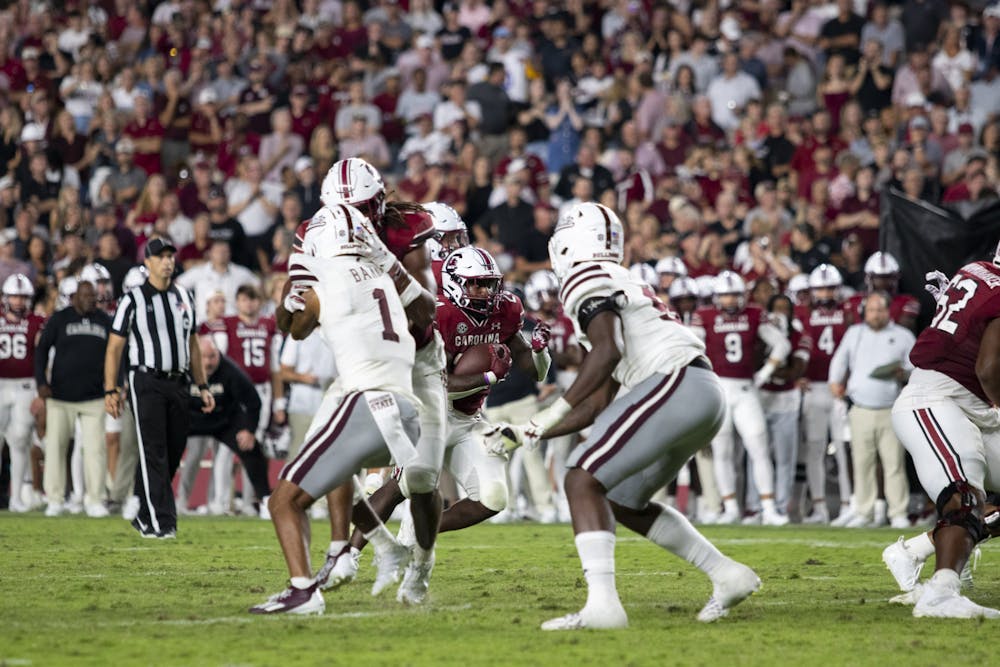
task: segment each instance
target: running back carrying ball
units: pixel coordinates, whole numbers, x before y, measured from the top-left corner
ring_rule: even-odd
[[[511,365],[511,357],[509,349],[503,344],[482,344],[470,348],[459,356],[456,360],[453,372],[457,374],[493,373],[495,378],[491,384],[504,378]]]

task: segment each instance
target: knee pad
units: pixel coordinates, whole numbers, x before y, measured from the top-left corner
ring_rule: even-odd
[[[431,467],[415,464],[404,467],[398,479],[401,491],[406,498],[410,498],[412,494],[424,494],[432,492],[437,487],[438,477],[438,471]]]
[[[479,502],[484,506],[492,511],[499,512],[505,509],[507,505],[507,497],[508,491],[506,483],[501,481],[490,481],[482,485],[480,489],[480,497]]]
[[[958,526],[964,528],[972,538],[974,543],[978,543],[989,537],[990,532],[986,524],[980,516],[978,500],[973,489],[966,481],[952,482],[939,495],[936,502],[938,513],[940,518],[934,530],[935,536],[939,529],[949,526]],[[960,500],[960,507],[951,509],[945,509],[956,495]]]

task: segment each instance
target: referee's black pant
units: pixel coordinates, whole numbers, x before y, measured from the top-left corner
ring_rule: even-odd
[[[181,460],[186,444],[190,424],[189,403],[189,383],[185,376],[172,380],[137,370],[130,373],[130,395],[133,413],[136,420],[139,451],[139,464],[136,470],[135,493],[141,502],[137,517],[138,529],[147,534],[162,534],[176,530],[177,516],[172,484],[172,480]]]
[[[253,487],[257,499],[262,502],[271,492],[268,476],[269,462],[259,441],[255,441],[253,448],[245,451],[240,449],[237,442],[236,435],[240,428],[236,426],[230,426],[221,431],[205,432],[198,429],[191,430],[190,436],[207,436],[212,437],[230,448],[239,458]]]

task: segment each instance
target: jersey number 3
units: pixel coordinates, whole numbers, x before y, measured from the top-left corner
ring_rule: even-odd
[[[5,333],[0,336],[0,360],[12,359],[25,359],[27,355],[27,337],[23,334],[13,334]]]
[[[967,278],[961,279],[955,278],[946,293],[945,298],[938,301],[935,315],[930,326],[954,335],[958,327],[958,323],[952,320],[953,316],[965,307],[975,294],[978,284],[975,280]],[[963,292],[959,298],[953,299],[958,291]]]

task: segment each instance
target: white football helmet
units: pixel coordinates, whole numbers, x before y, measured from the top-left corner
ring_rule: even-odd
[[[793,276],[788,281],[786,289],[786,293],[793,301],[793,302],[797,300],[797,295],[810,289],[809,279],[809,275],[800,273]]]
[[[335,204],[331,206],[325,206],[315,213],[305,226],[303,233],[301,253],[326,259],[339,256],[352,255],[366,255],[374,246],[372,239],[377,235],[369,222],[361,212],[352,206],[344,204]]]
[[[842,286],[843,282],[840,272],[833,266],[829,264],[821,264],[814,269],[809,275],[808,282],[809,289],[832,288],[838,288]]]
[[[35,295],[35,290],[29,278],[23,274],[18,273],[10,275],[3,283],[2,290],[3,305],[10,311],[19,315],[27,311],[30,300]],[[11,307],[9,297],[23,297],[26,299],[22,306],[18,308]]]
[[[78,281],[76,277],[68,276],[58,283],[58,293],[57,306],[61,309],[69,306],[72,298],[76,293],[78,286]]]
[[[503,276],[494,259],[487,251],[469,246],[454,251],[446,257],[441,271],[442,291],[451,302],[460,308],[484,315],[491,314],[495,309],[502,284]],[[470,294],[469,289],[474,284],[487,290],[485,294]]]
[[[145,266],[140,265],[131,268],[126,274],[123,280],[123,292],[127,292],[145,283],[148,278],[148,272]]]
[[[660,258],[655,267],[655,272],[660,275],[684,276],[688,276],[688,271],[686,266],[681,258],[674,256]]]
[[[658,288],[659,282],[659,276],[656,270],[645,262],[636,263],[629,267],[629,273],[634,279],[644,283],[654,289]]]
[[[615,212],[603,205],[593,202],[576,203],[559,221],[549,244],[549,253],[553,270],[562,281],[574,264],[587,261],[608,261],[621,264],[624,256],[624,227]]]
[[[435,229],[433,239],[428,239],[427,244],[433,259],[442,260],[452,251],[469,245],[467,226],[455,209],[443,202],[431,202],[422,205],[433,221]]]
[[[698,299],[701,295],[699,287],[696,280],[687,276],[680,276],[672,282],[669,288],[668,294],[670,301],[686,298],[693,298]]]
[[[114,296],[114,289],[112,285],[112,278],[107,268],[100,264],[96,263],[92,263],[84,266],[81,270],[78,278],[79,282],[90,282],[94,287],[97,298],[98,304],[104,304],[113,300]]]
[[[719,297],[730,295],[734,295],[738,296],[738,304],[734,310],[740,310],[745,306],[746,292],[746,285],[742,277],[733,271],[725,270],[718,274],[715,278],[713,284],[713,295],[716,306],[719,307]]]
[[[707,275],[703,275],[696,278],[695,281],[698,287],[698,294],[701,301],[707,304],[712,302],[714,295],[715,276]]]
[[[531,274],[524,287],[525,303],[530,311],[540,311],[547,301],[558,301],[559,283],[554,272],[547,270],[540,270]]]
[[[346,204],[356,207],[376,225],[380,224],[385,212],[385,185],[379,172],[365,160],[360,158],[350,158],[334,163],[326,175],[321,185],[320,198],[325,207],[330,207],[340,204]]]

